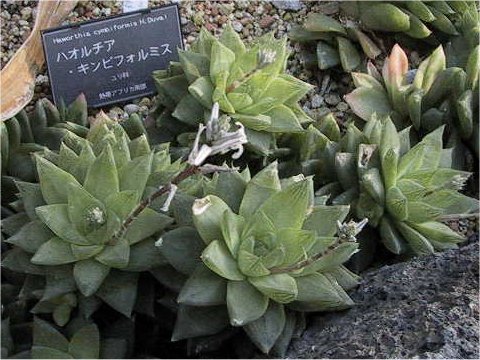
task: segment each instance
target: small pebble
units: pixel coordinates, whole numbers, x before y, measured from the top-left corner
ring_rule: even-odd
[[[317,94],[316,94],[312,97],[311,104],[312,108],[317,108],[321,107],[324,102],[324,98],[321,96]]]
[[[336,107],[338,110],[343,112],[347,111],[349,107],[347,103],[342,101],[338,103]]]
[[[339,95],[334,93],[330,93],[325,96],[325,102],[330,105],[334,106],[338,104],[341,100],[340,96]]]
[[[237,21],[233,21],[232,24],[233,29],[237,32],[241,32],[243,28],[243,26],[241,22]]]
[[[139,111],[140,107],[139,105],[133,104],[128,104],[124,106],[124,111],[128,114],[130,115]]]

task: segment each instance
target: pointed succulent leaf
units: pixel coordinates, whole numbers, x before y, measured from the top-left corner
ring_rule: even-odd
[[[73,274],[77,285],[81,293],[85,296],[90,296],[94,294],[98,289],[108,274],[110,270],[110,268],[92,259],[88,259],[77,262],[74,266]]]
[[[200,256],[204,248],[204,244],[197,231],[191,227],[183,226],[170,231],[163,235],[160,240],[156,245],[161,253],[176,270],[184,274],[190,275],[201,262],[200,260]]]
[[[340,36],[337,37],[338,51],[342,67],[347,73],[355,69],[360,65],[361,61],[360,55],[357,50],[353,44],[349,39]]]
[[[171,340],[176,341],[194,337],[212,335],[218,333],[229,325],[227,310],[225,306],[204,306],[200,307],[196,306],[181,305],[179,306],[175,324]]]
[[[133,210],[140,200],[140,196],[138,192],[133,190],[126,190],[128,191],[123,191],[109,195],[105,200],[105,206],[112,211],[117,215],[119,219],[125,219]]]
[[[269,132],[290,133],[302,132],[303,129],[299,122],[297,117],[293,111],[288,107],[284,105],[278,105],[265,113],[271,118],[271,123],[268,129]]]
[[[40,185],[21,181],[15,181],[15,184],[19,190],[23,205],[27,214],[30,218],[32,220],[38,219],[35,212],[35,208],[46,204],[42,194]]]
[[[468,58],[466,68],[467,78],[466,85],[467,89],[473,90],[478,87],[479,76],[480,60],[480,45],[477,45],[471,52]]]
[[[75,359],[69,353],[52,348],[48,347],[34,345],[31,350],[31,354],[32,358],[37,359]]]
[[[216,196],[212,195],[209,195],[201,199],[196,200],[192,208],[193,214],[193,221],[198,232],[206,244],[209,244],[211,241],[223,239],[222,230],[222,216],[225,211],[230,211],[229,207],[223,200]]]
[[[305,274],[306,275],[315,272],[322,272],[326,270],[331,270],[344,263],[350,259],[352,255],[359,251],[358,248],[358,243],[348,242],[349,243],[344,243],[337,246],[331,251],[326,251],[324,255],[310,265],[306,266],[301,274]]]
[[[117,239],[114,244],[109,244],[107,243],[104,247],[103,251],[96,256],[95,259],[106,266],[116,268],[125,268],[128,264],[129,259],[130,255],[130,246],[129,242],[125,239]]]
[[[230,280],[242,280],[246,277],[239,271],[237,264],[235,260],[230,253],[227,247],[223,241],[216,240],[211,242],[205,249],[202,253],[201,258],[205,265],[213,271],[219,275]]]
[[[219,40],[224,45],[234,52],[236,57],[237,58],[241,57],[246,51],[246,47],[240,37],[237,33],[233,28],[231,24],[227,24]]]
[[[167,260],[159,251],[155,251],[155,244],[156,242],[154,238],[149,238],[138,243],[130,247],[130,255],[128,263],[128,266],[123,269],[125,271],[129,271],[138,272],[145,271],[161,266],[169,264]]]
[[[41,221],[35,220],[30,222],[25,225],[14,235],[8,238],[5,242],[12,244],[20,248],[29,253],[34,253],[38,250],[41,245],[53,237],[52,233]]]
[[[265,353],[268,353],[272,348],[284,329],[286,319],[283,305],[270,302],[270,304],[264,315],[258,319],[246,325],[244,329],[249,337],[255,345]]]
[[[436,221],[428,221],[430,222],[418,223],[411,223],[412,227],[430,240],[442,243],[459,243],[465,240],[463,236],[456,232],[446,225]]]
[[[36,346],[56,349],[59,351],[68,352],[68,348],[69,344],[67,339],[59,332],[52,326],[45,321],[35,316],[33,327],[33,345]]]
[[[324,41],[317,41],[316,52],[318,68],[322,70],[328,69],[337,65],[340,63],[340,59],[339,54],[337,49]]]
[[[360,19],[363,25],[368,28],[374,30],[392,32],[408,31],[410,24],[408,15],[403,12],[396,6],[392,4],[386,3],[373,4],[365,3],[364,5],[360,14]]]
[[[89,241],[73,227],[68,214],[68,204],[55,204],[53,205],[47,205],[36,208],[36,212],[39,218],[60,238],[73,244],[82,245],[89,245]]]
[[[221,227],[223,238],[231,254],[236,257],[241,240],[241,237],[245,221],[243,217],[232,212],[232,211],[228,209],[223,213],[223,217]]]
[[[82,260],[87,259],[93,257],[102,251],[104,247],[103,245],[80,245],[70,244],[71,249],[73,254],[77,261],[78,260]]]
[[[298,289],[298,296],[296,300],[292,305],[295,308],[299,308],[305,311],[317,311],[338,310],[346,308],[354,304],[353,302],[339,285],[334,286],[332,281],[325,275],[318,273],[313,273],[313,274],[302,276],[296,278]]]
[[[86,190],[96,198],[103,201],[110,195],[119,191],[119,181],[112,150],[109,144],[102,150],[102,152],[90,167],[87,173],[84,185]]]
[[[250,277],[248,280],[253,286],[266,296],[279,303],[288,303],[296,299],[298,292],[297,286],[294,278],[287,274],[272,274],[268,275],[259,277]]]
[[[434,252],[434,249],[431,243],[419,232],[403,222],[395,222],[398,229],[410,246],[416,254],[421,255],[430,254]]]
[[[246,276],[256,277],[261,276],[269,275],[270,271],[266,268],[263,262],[261,257],[254,254],[252,249],[254,248],[246,250],[242,249],[238,252],[237,262],[238,260],[238,266],[242,274]],[[244,242],[251,241],[253,245],[253,238],[249,238]]]
[[[422,84],[421,86],[426,93],[430,88],[440,72],[446,68],[446,59],[444,51],[442,46],[437,47],[429,57],[428,60],[423,78]]]
[[[99,358],[100,352],[100,336],[98,328],[95,324],[90,324],[83,327],[74,334],[69,344],[69,352],[74,358],[79,359],[94,359]]]
[[[213,104],[212,101],[212,96],[214,88],[209,78],[204,76],[199,78],[192,84],[188,88],[189,93],[206,108],[211,108]]]
[[[138,274],[116,270],[112,270],[95,294],[114,309],[127,317],[130,317],[136,300],[137,290]]]
[[[268,305],[268,297],[259,292],[258,290],[247,281],[228,281],[227,288],[227,305],[231,326],[243,326],[261,317],[267,309]],[[248,302],[244,300],[248,298]]]
[[[337,206],[330,206],[317,205],[313,209],[307,218],[303,226],[303,229],[308,230],[312,230],[316,232],[318,236],[331,237],[337,232],[336,223],[337,220],[341,222],[345,219],[349,212],[350,207],[341,205]]]
[[[443,210],[445,214],[463,214],[478,211],[479,207],[479,202],[477,199],[469,197],[458,192],[454,190],[440,190],[434,192],[423,199],[423,201],[432,206]]]
[[[181,304],[196,306],[207,306],[220,305],[225,303],[225,299],[227,292],[227,281],[210,270],[204,264],[199,263],[189,278],[183,286],[178,296],[177,301]]]
[[[59,168],[49,161],[39,156],[36,156],[37,170],[40,182],[42,193],[45,200],[48,204],[53,204],[66,203],[67,201],[70,186],[80,186],[77,180],[70,174]]]
[[[315,232],[307,230],[301,230],[289,228],[283,228],[278,230],[275,241],[275,245],[283,249],[285,253],[284,259],[281,265],[286,266],[294,264],[304,259],[305,255],[313,246],[315,244],[316,238]]]
[[[152,235],[164,229],[173,222],[173,219],[168,216],[159,213],[149,208],[146,208],[138,215],[128,228],[125,234],[125,238],[128,240],[131,245],[143,240]]]
[[[277,229],[288,228],[300,229],[302,227],[307,211],[313,204],[313,199],[312,195],[313,189],[313,183],[311,178],[301,180],[274,194],[263,203],[259,208],[257,212],[259,218],[250,220],[249,226],[251,226],[255,234],[259,234],[269,230],[269,225],[265,223],[265,218],[269,219],[272,225]],[[259,216],[263,214],[266,218]],[[285,204],[290,204],[286,208]]]
[[[240,207],[239,214],[244,217],[248,217],[254,214],[259,207],[272,195],[281,190],[276,161],[263,169],[248,182]]]
[[[320,13],[316,13],[312,12],[308,16],[304,24],[305,29],[312,32],[333,32],[344,35],[347,35],[346,31],[342,24],[336,20],[328,16],[324,15]]]
[[[370,120],[371,116],[375,113],[381,116],[388,116],[393,110],[390,104],[390,102],[385,92],[372,88],[360,87],[345,96],[345,100],[349,105],[354,113],[361,118],[366,121]]]
[[[121,169],[118,175],[119,181],[119,185],[120,191],[132,190],[137,191],[140,196],[143,194],[146,185],[151,172],[153,153],[149,153],[148,155],[141,156],[133,159],[129,162],[123,167]]]
[[[392,223],[388,218],[384,216],[381,220],[379,229],[382,241],[382,242],[388,250],[395,254],[400,254],[405,252],[406,248],[406,244],[402,237],[398,232]]]
[[[40,246],[40,247],[35,254],[31,259],[32,263],[40,265],[59,265],[71,263],[76,261],[69,244],[57,237],[54,237]]]

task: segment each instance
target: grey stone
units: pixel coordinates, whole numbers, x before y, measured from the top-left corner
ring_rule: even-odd
[[[298,0],[282,0],[284,1],[278,0],[273,0],[272,3],[276,8],[283,10],[292,10],[296,11],[301,9],[304,5]]]
[[[340,96],[339,95],[335,93],[330,93],[332,94],[327,94],[325,97],[325,102],[330,105],[334,106],[338,104],[341,100]]]
[[[311,104],[312,108],[319,108],[324,102],[324,98],[321,96],[317,94],[316,94],[312,97]]]
[[[383,267],[365,274],[359,287],[351,295],[357,306],[343,312],[316,316],[309,325],[301,338],[293,341],[287,354],[287,358],[458,358],[479,359],[479,301],[478,297],[479,253],[479,243],[473,243],[454,250],[414,259],[408,262]]]
[[[243,28],[243,25],[238,21],[233,21],[232,24],[233,29],[237,32],[241,32]]]

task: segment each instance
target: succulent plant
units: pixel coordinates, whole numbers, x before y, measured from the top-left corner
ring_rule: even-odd
[[[359,20],[362,26],[366,29],[376,31],[401,33],[415,39],[425,39],[431,37],[453,36],[458,35],[457,21],[465,11],[477,10],[477,5],[475,1],[432,1],[410,0],[401,2],[393,1],[383,1],[380,3],[376,1],[360,1],[342,2],[342,10],[347,14]]]
[[[138,273],[165,262],[160,253],[152,251],[155,240],[153,236],[169,225],[173,219],[163,213],[161,204],[154,202],[143,203],[149,194],[165,184],[186,166],[179,161],[171,163],[167,148],[160,150],[151,150],[145,135],[131,141],[122,127],[101,113],[84,139],[67,130],[58,153],[52,151],[34,155],[40,183],[16,181],[21,199],[21,212],[2,220],[2,231],[9,237],[4,241],[14,246],[4,253],[2,266],[7,269],[41,278],[29,292],[40,301],[31,311],[35,313],[52,313],[56,324],[63,325],[68,322],[72,310],[78,305],[90,314],[99,306],[102,300],[121,313],[129,317],[135,302]]]
[[[313,60],[308,54],[304,54],[304,62],[308,63],[312,62],[316,64],[320,70],[324,70],[336,66],[340,64],[344,71],[349,72],[359,67],[362,62],[362,57],[358,47],[368,58],[373,59],[380,55],[381,51],[374,41],[367,35],[352,21],[347,21],[343,24],[336,20],[320,13],[310,13],[303,25],[292,26],[289,37],[292,41],[304,43],[316,41],[316,55]]]
[[[358,278],[341,265],[358,249],[354,238],[364,224],[349,223],[341,224],[349,210],[348,206],[326,206],[323,199],[314,200],[312,179],[300,176],[279,180],[276,162],[272,163],[251,179],[247,170],[241,173],[224,173],[217,175],[206,186],[207,196],[196,200],[192,206],[193,222],[164,234],[157,243],[162,254],[183,279],[176,287],[178,294],[177,318],[172,339],[177,340],[215,334],[229,326],[242,327],[251,340],[264,352],[282,353],[290,341],[297,316],[306,311],[323,311],[343,309],[353,304],[344,290],[354,286]]]
[[[341,22],[321,13],[310,13],[303,24],[292,27],[289,36],[293,41],[302,42],[316,42],[316,56],[305,53],[303,58],[307,66],[314,63],[322,70],[341,64],[344,71],[350,72],[360,67],[363,54],[370,59],[375,59],[381,52],[375,41],[365,33],[373,31],[400,33],[416,40],[421,38],[433,44],[444,43],[445,39],[452,40],[457,50],[463,50],[464,44],[457,39],[466,37],[468,42],[478,44],[478,9],[475,1],[422,1],[418,0],[400,1],[341,1],[340,7],[350,19],[345,19],[341,16]],[[470,25],[474,24],[474,32]]]
[[[16,116],[1,123],[2,155],[2,172],[25,181],[32,181],[36,179],[35,167],[31,159],[31,153],[47,149],[58,150],[62,140],[68,130],[73,131],[80,136],[85,136],[87,132],[87,106],[85,97],[82,93],[68,108],[62,104],[58,109],[46,98],[37,101],[33,113],[27,114],[23,109]]]
[[[315,129],[311,128],[316,145],[316,154],[318,162],[317,175],[325,181],[315,194],[322,196],[329,195],[332,204],[351,204],[352,214],[358,218],[368,218],[370,226],[378,229],[382,241],[386,248],[396,254],[411,252],[418,254],[431,253],[435,250],[454,248],[464,238],[442,223],[442,220],[464,216],[478,210],[478,200],[459,193],[470,173],[450,168],[452,149],[442,149],[443,126],[428,134],[414,146],[410,145],[409,128],[398,132],[390,118],[373,115],[362,131],[350,124],[345,135],[337,141],[338,129],[335,122],[324,126],[324,135]]]
[[[408,71],[408,59],[405,52],[396,44],[390,55],[386,60],[381,75],[371,63],[368,68],[368,74],[360,73],[351,73],[357,89],[344,97],[356,115],[367,122],[374,112],[381,116],[390,116],[397,126],[401,129],[412,124],[416,130],[422,133],[431,131],[444,124],[448,124],[448,133],[454,137],[460,137],[466,141],[478,156],[478,118],[478,70],[480,66],[479,57],[479,45],[472,50],[467,62],[465,70],[458,67],[446,68],[446,59],[442,46],[438,47],[435,51],[420,64],[419,68],[413,71]]]
[[[210,109],[215,102],[219,103],[221,113],[245,126],[249,143],[249,148],[265,156],[275,144],[274,134],[279,133],[301,132],[303,124],[311,121],[298,104],[299,100],[313,87],[285,73],[286,61],[289,54],[286,45],[286,39],[276,40],[271,33],[257,39],[249,48],[244,44],[231,25],[227,25],[221,37],[217,39],[203,28],[198,39],[189,50],[179,50],[180,61],[171,63],[169,69],[156,71],[153,75],[158,92],[158,108],[159,116],[156,123],[166,132],[170,132],[173,140],[177,140],[182,146],[189,146],[195,135],[188,132],[196,129],[198,124],[204,121],[205,111]]]

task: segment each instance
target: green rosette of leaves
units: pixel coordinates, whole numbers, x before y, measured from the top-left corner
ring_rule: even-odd
[[[158,92],[158,101],[162,111],[157,121],[158,125],[175,136],[185,133],[177,139],[182,143],[189,138],[187,132],[196,130],[198,123],[203,122],[205,112],[209,111],[214,103],[218,102],[222,113],[243,124],[246,128],[250,148],[261,154],[267,154],[274,145],[276,133],[302,132],[302,124],[312,121],[302,110],[298,102],[313,86],[285,73],[289,53],[285,39],[276,40],[271,33],[261,37],[247,47],[229,23],[224,30],[222,35],[217,39],[206,30],[202,29],[197,41],[187,50],[179,50],[179,62],[173,62],[168,70],[155,71],[153,75]]]
[[[428,134],[413,147],[410,143],[410,127],[398,133],[391,119],[374,115],[366,124],[362,132],[350,123],[345,136],[338,138],[339,130],[334,119],[329,118],[323,119],[329,123],[323,125],[323,133],[311,126],[310,130],[316,146],[317,173],[324,181],[316,195],[329,195],[332,204],[351,204],[353,215],[359,218],[369,218],[369,225],[378,230],[382,241],[386,248],[396,254],[408,253],[427,254],[440,250],[454,248],[465,239],[445,225],[442,221],[461,217],[478,211],[479,201],[459,193],[471,173],[451,168],[452,160],[452,149],[442,149],[444,126],[440,127]]]
[[[343,221],[349,210],[348,206],[326,206],[323,199],[314,200],[312,179],[301,175],[283,180],[278,177],[277,165],[272,163],[251,179],[248,172],[216,175],[206,187],[207,197],[195,200],[192,209],[194,222],[189,226],[182,226],[162,236],[157,245],[170,264],[180,275],[178,300],[177,318],[172,339],[177,340],[216,334],[229,326],[242,327],[251,340],[265,353],[283,354],[290,340],[296,324],[304,311],[323,311],[344,309],[352,305],[352,301],[344,290],[355,286],[358,278],[342,265],[357,251],[355,224],[349,224],[350,237],[343,233],[336,238],[337,223]]]
[[[39,183],[16,181],[21,200],[21,212],[2,220],[2,232],[9,236],[5,241],[14,246],[5,252],[2,264],[3,268],[28,275],[22,295],[39,300],[32,313],[52,313],[56,323],[63,326],[69,321],[71,310],[80,305],[88,318],[103,301],[124,315],[129,317],[135,302],[139,273],[166,262],[160,253],[153,251],[155,237],[174,220],[163,213],[158,204],[147,204],[134,218],[130,215],[146,196],[167,182],[184,168],[184,164],[179,161],[171,163],[167,148],[151,149],[144,135],[130,141],[123,127],[100,114],[84,139],[70,132],[65,136],[58,152],[51,151],[41,154],[35,154]]]

